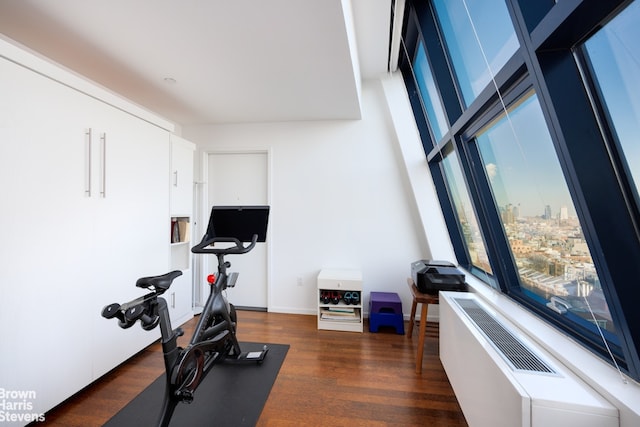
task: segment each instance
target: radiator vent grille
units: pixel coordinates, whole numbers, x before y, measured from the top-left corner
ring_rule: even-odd
[[[455,301],[465,312],[478,328],[495,347],[498,351],[512,367],[517,370],[541,373],[556,373],[551,368],[529,349],[517,338],[497,321],[493,316],[488,313],[473,299],[460,298],[456,298]]]

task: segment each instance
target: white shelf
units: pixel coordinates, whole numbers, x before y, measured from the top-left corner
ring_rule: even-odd
[[[356,332],[363,332],[362,293],[362,277],[360,271],[350,270],[322,270],[317,278],[318,288],[317,298],[318,304],[318,309],[317,313],[319,330],[330,330]],[[321,298],[322,294],[327,291],[337,293],[340,297],[338,304],[322,302]],[[359,298],[357,304],[346,304],[343,299],[345,294],[357,292]]]
[[[189,243],[191,239],[190,240],[191,230],[191,222],[190,217],[186,216],[172,216],[171,219],[171,244],[184,243]]]
[[[189,270],[191,266],[190,257],[191,259],[190,247],[191,242],[190,217],[175,217],[171,217],[171,241],[170,245],[171,261],[171,269],[184,270]]]
[[[193,160],[195,145],[175,135],[171,135],[170,204],[170,227],[171,231],[169,243],[170,251],[170,270],[181,270],[183,274],[175,280],[165,298],[169,306],[169,310],[173,326],[179,326],[193,317],[193,283],[191,246],[192,241],[193,177]]]

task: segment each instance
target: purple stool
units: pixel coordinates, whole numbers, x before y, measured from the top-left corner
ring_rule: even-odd
[[[397,293],[385,292],[371,292],[369,303],[369,328],[370,332],[378,332],[379,326],[387,326],[394,327],[398,334],[404,334],[404,323],[402,307],[402,303]]]

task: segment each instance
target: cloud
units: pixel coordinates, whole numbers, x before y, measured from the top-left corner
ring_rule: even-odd
[[[486,166],[486,172],[488,176],[490,181],[493,181],[494,178],[497,174],[497,165],[493,163],[488,163]]]

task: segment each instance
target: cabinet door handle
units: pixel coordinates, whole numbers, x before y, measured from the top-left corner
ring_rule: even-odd
[[[171,307],[174,308],[175,308],[175,292],[171,293]]]
[[[101,174],[100,189],[100,193],[103,198],[106,198],[106,133],[101,133],[100,137],[101,145]]]
[[[178,187],[178,172],[177,170],[173,172],[174,176],[174,181],[173,185],[174,187]]]
[[[92,162],[91,147],[92,149],[91,134],[91,128],[87,128],[89,129],[85,129],[85,181],[85,194],[87,197],[91,197],[91,178],[92,170],[91,166]]]

